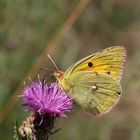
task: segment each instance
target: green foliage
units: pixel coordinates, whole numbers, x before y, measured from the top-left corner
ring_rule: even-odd
[[[14,140],[20,140],[20,136],[18,130],[18,126],[19,128],[17,121],[16,122],[14,128]]]

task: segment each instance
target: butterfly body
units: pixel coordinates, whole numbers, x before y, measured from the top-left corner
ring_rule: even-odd
[[[120,98],[122,93],[120,82],[124,65],[126,53],[124,47],[111,47],[99,52],[91,55],[79,61],[68,68],[65,73],[60,71],[53,72],[63,90],[72,97],[75,101],[77,103],[85,110],[92,113],[93,114],[97,115],[101,115],[106,113],[109,111],[116,105]]]

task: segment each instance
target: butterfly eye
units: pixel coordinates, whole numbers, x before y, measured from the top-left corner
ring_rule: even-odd
[[[57,73],[57,76],[60,77],[60,73]]]
[[[93,63],[92,62],[88,62],[88,66],[91,67],[93,66]]]
[[[55,77],[59,78],[60,77],[60,73],[55,71],[54,74]]]

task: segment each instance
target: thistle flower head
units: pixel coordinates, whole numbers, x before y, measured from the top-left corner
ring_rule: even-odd
[[[41,115],[50,114],[54,116],[65,116],[65,113],[70,111],[71,110],[73,106],[73,102],[71,98],[66,94],[65,93],[60,87],[57,83],[52,84],[48,84],[44,82],[38,81],[40,82],[33,83],[25,88],[21,96],[23,98],[24,102],[24,104],[22,105],[30,107],[32,110],[36,111]]]

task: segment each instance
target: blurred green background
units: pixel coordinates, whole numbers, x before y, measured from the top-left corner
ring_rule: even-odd
[[[67,118],[57,120],[56,128],[62,127],[62,130],[50,138],[53,140],[72,140],[70,139],[79,140],[140,140],[140,69],[140,0],[109,0],[105,1],[101,0],[90,0],[86,8],[81,13],[75,23],[65,35],[56,49],[52,47],[47,53],[51,50],[51,55],[54,60],[60,69],[65,70],[73,63],[86,56],[107,47],[119,45],[125,46],[127,50],[127,61],[125,71],[121,82],[123,90],[123,95],[120,102],[111,112],[104,116],[97,118],[90,115],[82,110],[81,108],[77,107],[69,114]],[[16,118],[20,123],[30,114],[23,112],[23,107],[20,106],[21,102],[19,99],[13,109],[5,116],[2,122],[3,109],[6,107],[7,102],[13,95],[20,84],[23,84],[23,80],[32,67],[37,61],[47,47],[49,47],[49,42],[52,41],[57,32],[63,27],[66,20],[73,11],[80,1],[76,0],[4,0],[0,0],[0,110],[1,114],[0,119],[0,140],[9,140],[13,139],[13,127]],[[47,62],[43,67],[54,68],[46,56],[45,58]],[[61,35],[61,34],[57,36],[58,39]]]

